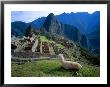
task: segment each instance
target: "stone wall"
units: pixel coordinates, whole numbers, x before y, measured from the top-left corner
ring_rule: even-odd
[[[23,58],[38,58],[45,57],[56,58],[56,55],[46,54],[42,54],[35,52],[16,52],[12,53],[13,58],[14,57]]]

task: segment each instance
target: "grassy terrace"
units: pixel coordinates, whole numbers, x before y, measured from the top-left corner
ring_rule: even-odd
[[[53,43],[51,42],[56,43],[52,40],[47,40],[49,39],[45,36],[40,36],[40,40],[43,42],[44,42]]]
[[[89,65],[83,65],[83,68],[81,70],[77,71],[77,74],[75,71],[71,70],[66,70],[61,67],[61,63],[57,60],[43,60],[39,61],[33,62],[28,62],[24,64],[19,65],[15,64],[12,64],[11,66],[12,68],[11,73],[12,77],[72,77],[70,76],[75,77],[96,77],[100,76],[100,67],[93,66]]]
[[[64,46],[60,44],[55,44],[60,48],[64,48]]]
[[[40,40],[43,42],[54,43],[56,43],[56,46],[58,46],[58,48],[64,48],[64,46],[60,44],[58,44],[54,41],[53,40],[49,40],[46,36],[40,36]]]

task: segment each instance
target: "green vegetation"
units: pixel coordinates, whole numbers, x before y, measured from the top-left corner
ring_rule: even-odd
[[[84,48],[80,48],[81,56],[83,56],[83,58],[85,58],[91,62],[92,64],[96,65],[100,65],[100,57],[96,55],[90,53]]]
[[[43,42],[54,43],[56,42],[54,41],[49,39],[45,36],[40,36],[40,40]],[[59,47],[57,48],[64,48],[64,46],[60,44],[57,44],[55,45]]]
[[[43,42],[56,43],[52,40],[49,40],[46,36],[40,36],[40,40]]]
[[[78,71],[72,70],[65,70],[65,69],[61,67],[61,65],[60,61],[56,60],[43,60],[31,62],[27,62],[23,64],[19,65],[14,63],[12,63],[11,68],[11,73],[12,77],[99,77],[100,75],[100,60],[94,56],[93,56],[89,53],[88,53],[86,49],[79,47],[81,46],[75,46],[77,47],[73,46],[72,48],[67,48],[61,44],[58,43],[52,40],[47,38],[48,37],[41,35],[43,36],[39,35],[38,38],[40,38],[40,41],[43,42],[51,43],[55,43],[57,52],[59,53],[59,52],[63,51],[64,56],[66,60],[78,61],[82,66],[83,64],[83,68],[82,69]],[[95,66],[96,65],[98,66]]]
[[[61,44],[57,44],[55,45],[59,47],[57,48],[63,48],[65,47]]]
[[[24,64],[19,65],[14,63],[13,62],[11,66],[12,68],[11,73],[12,77],[58,77],[56,76],[65,77],[71,77],[69,76],[76,77],[96,77],[100,76],[100,67],[89,65],[83,65],[83,68],[82,69],[78,71],[70,70],[66,70],[61,67],[61,63],[57,60],[43,60],[39,61],[33,62],[28,62]]]

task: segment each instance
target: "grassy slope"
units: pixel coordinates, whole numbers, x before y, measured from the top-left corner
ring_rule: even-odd
[[[66,70],[62,68],[61,67],[61,63],[57,60],[45,60],[33,62],[28,62],[24,64],[20,65],[14,64],[12,64],[11,73],[13,74],[10,74],[14,77],[33,77],[37,76],[36,77],[40,76],[42,77],[53,76],[51,77],[56,76],[62,76],[67,77],[67,76],[86,77],[95,77],[100,76],[100,67],[98,67],[88,64],[88,61],[85,59],[81,58],[81,60],[80,60],[76,58],[71,58],[76,61],[78,61],[79,60],[82,65],[83,63],[83,67],[79,72],[78,70],[77,75],[75,71],[71,70]],[[49,40],[44,36],[40,36],[41,41],[44,42],[53,43],[51,42],[55,43],[55,42],[51,40]],[[66,50],[66,52],[69,56],[70,55],[74,52],[71,52],[74,50]],[[64,48],[64,46],[60,44],[56,44],[58,43],[55,44],[60,48]]]
[[[59,48],[63,48],[65,47],[61,44],[56,44]]]
[[[43,77],[48,77],[46,76],[56,77],[58,76],[63,77],[61,76],[65,77],[72,77],[70,76],[76,77],[80,77],[78,76],[83,77],[98,77],[100,74],[100,68],[95,66],[88,65],[84,65],[82,69],[76,72],[72,70],[66,70],[61,67],[61,63],[57,60],[43,60],[39,61],[33,62],[28,62],[24,64],[19,65],[15,64],[10,65],[12,66],[12,68],[11,72],[12,77],[40,77],[38,76]]]
[[[56,43],[52,40],[48,40],[47,37],[43,36],[40,36],[41,41],[44,42],[46,42],[53,43],[51,42]]]
[[[60,48],[64,48],[64,46],[60,44],[58,44],[54,41],[52,40],[47,40],[49,39],[45,36],[40,36],[40,40],[43,42],[54,43],[56,43],[56,45]]]

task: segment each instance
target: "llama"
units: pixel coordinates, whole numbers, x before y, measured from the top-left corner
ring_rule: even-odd
[[[58,57],[61,61],[62,65],[63,68],[66,69],[71,69],[78,70],[82,68],[82,67],[79,63],[70,61],[65,61],[63,55],[64,54],[59,54]]]

